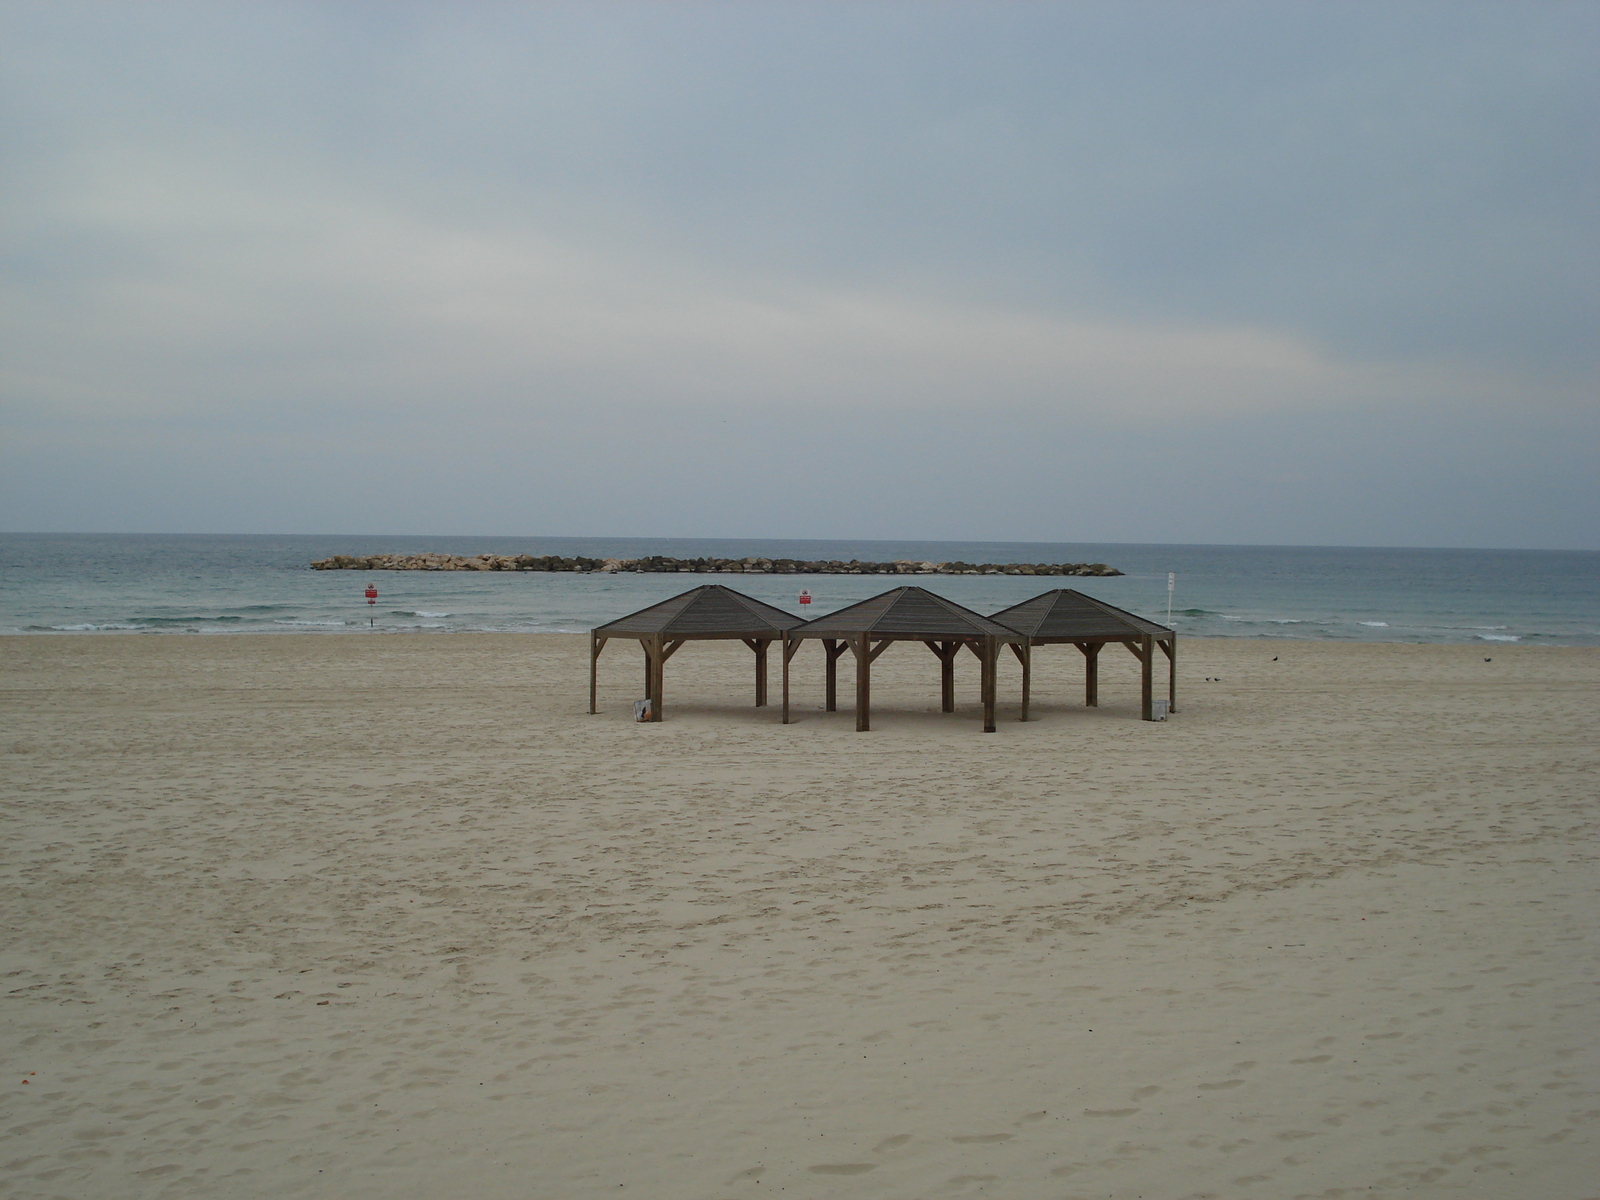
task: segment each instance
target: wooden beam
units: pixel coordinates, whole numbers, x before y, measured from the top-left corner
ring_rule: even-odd
[[[998,665],[998,644],[993,636],[984,637],[980,657],[982,664],[982,678],[983,732],[988,733],[996,732],[995,719],[996,684]]]
[[[1168,700],[1169,713],[1176,714],[1178,710],[1176,706],[1177,660],[1176,634],[1172,634],[1163,647],[1169,661]]]
[[[767,705],[768,649],[771,639],[757,639],[754,647],[755,655],[755,707],[763,707]]]
[[[826,688],[825,703],[825,711],[837,711],[837,661],[848,646],[846,641],[835,639],[821,639],[826,656],[825,677]]]
[[[658,634],[652,640],[654,667],[651,703],[651,721],[656,724],[664,720],[664,668],[667,655],[664,638]]]
[[[1153,694],[1153,674],[1154,640],[1150,634],[1141,638],[1138,653],[1142,664],[1141,671],[1141,718],[1146,721],[1154,721]]]
[[[878,656],[891,644],[892,639],[884,639],[871,649],[870,654],[869,661],[875,661]]]
[[[1098,659],[1102,643],[1079,643],[1078,647],[1085,656],[1085,707],[1098,707]]]
[[[790,666],[793,655],[801,639],[790,640],[788,632],[784,631],[782,635],[781,658],[782,682],[782,706],[781,723],[786,724],[790,723]]]
[[[644,688],[644,698],[650,700],[653,696],[652,690],[654,683],[654,667],[649,638],[639,638],[645,657]]]
[[[677,639],[665,645],[662,654],[662,660],[663,664],[679,649],[684,645],[687,639]]]
[[[599,636],[591,632],[591,643],[590,702],[589,711],[591,715],[597,713],[597,661],[607,639]]]
[[[854,640],[857,676],[856,681],[856,732],[870,731],[870,673],[871,655],[869,645],[869,636],[864,633]]]
[[[1019,660],[1022,670],[1022,699],[1020,720],[1026,723],[1029,719],[1031,688],[1031,642],[1011,643],[1012,649]]]
[[[952,713],[955,707],[954,690],[954,662],[962,643],[949,641],[943,642],[925,639],[924,644],[939,658],[941,665],[941,712]]]

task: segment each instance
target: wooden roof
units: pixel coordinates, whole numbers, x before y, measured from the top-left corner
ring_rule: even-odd
[[[1008,643],[1022,640],[1017,631],[920,587],[906,586],[891,590],[830,614],[819,617],[790,631],[791,636],[837,638],[863,634],[886,638],[923,639],[995,637]]]
[[[1172,630],[1072,589],[1054,589],[993,615],[993,620],[1015,629],[1034,639],[1117,638],[1149,635],[1159,637],[1172,636]]]
[[[704,585],[597,627],[593,632],[602,637],[634,637],[661,635],[675,639],[758,637],[772,637],[803,623],[803,619],[722,585]]]

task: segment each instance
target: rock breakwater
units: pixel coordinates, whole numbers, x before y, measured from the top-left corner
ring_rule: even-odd
[[[492,555],[460,556],[429,553],[414,555],[383,554],[364,556],[337,555],[309,564],[317,570],[498,571],[586,572],[607,573],[960,575],[1115,576],[1124,572],[1100,563],[1029,564],[1025,563],[973,564],[958,561],[933,563],[905,560],[875,562],[748,557],[741,559],[704,558],[684,559],[660,556],[629,559],[520,555]]]

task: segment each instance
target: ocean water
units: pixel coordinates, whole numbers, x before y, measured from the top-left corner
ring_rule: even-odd
[[[312,571],[309,562],[338,553],[519,553],[628,557],[645,555],[997,562],[1104,562],[1127,573],[1113,578],[806,576],[718,575],[714,579],[793,612],[802,587],[812,592],[811,616],[829,612],[903,582],[914,582],[986,614],[1055,586],[1069,586],[1164,623],[1168,620],[1167,573],[1177,574],[1170,622],[1184,635],[1480,644],[1600,645],[1600,552],[1113,544],[456,537],[0,534],[0,634],[223,634],[301,632],[368,634],[408,631],[581,631],[710,580],[713,576]],[[369,583],[378,586],[379,602],[369,607],[361,594]]]

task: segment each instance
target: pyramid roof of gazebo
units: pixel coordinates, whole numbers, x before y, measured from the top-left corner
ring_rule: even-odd
[[[803,623],[800,617],[721,585],[703,585],[600,626],[592,631],[602,637],[636,637],[660,635],[670,638],[771,637]]]
[[[1054,589],[992,615],[992,619],[1036,639],[1114,638],[1151,636],[1164,637],[1173,634],[1171,629],[1072,589]]]
[[[1008,627],[921,587],[907,586],[893,589],[840,610],[817,618],[791,631],[791,637],[845,637],[862,634],[890,638],[921,639],[996,637],[1003,641],[1015,642],[1020,640],[1018,633]]]

